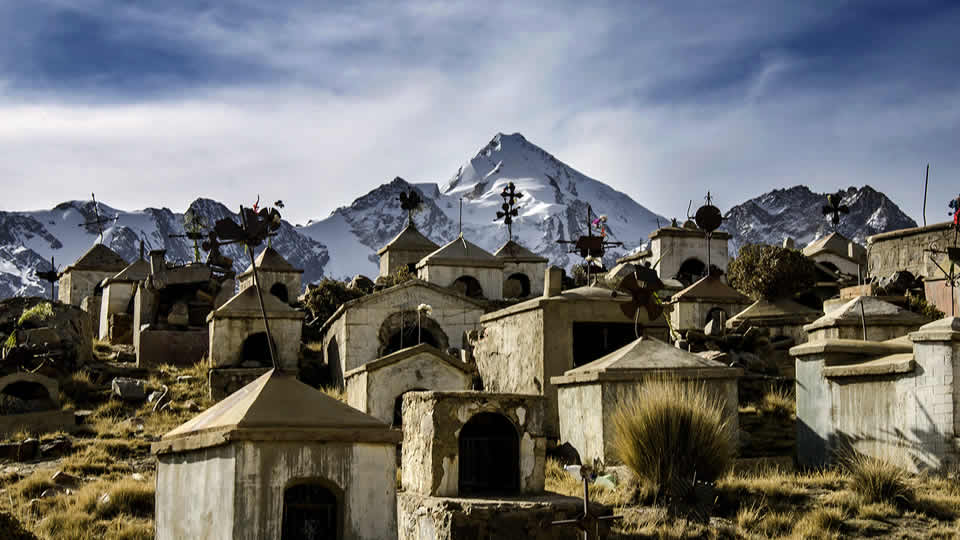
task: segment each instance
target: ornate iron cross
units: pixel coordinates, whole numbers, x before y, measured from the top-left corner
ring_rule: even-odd
[[[408,215],[408,224],[413,225],[413,214],[419,210],[423,204],[423,200],[420,195],[416,190],[412,189],[408,192],[401,192],[399,196],[400,203],[402,209],[407,211]]]
[[[952,216],[952,228],[954,232],[953,239],[953,246],[940,250],[935,242],[931,243],[926,252],[930,253],[930,260],[943,274],[950,285],[951,289],[951,316],[956,316],[956,300],[955,289],[958,281],[960,281],[960,273],[957,273],[957,267],[960,266],[960,247],[957,246],[958,234],[960,231],[960,195],[957,198],[950,201],[948,206],[952,210],[947,214]],[[946,255],[950,263],[950,268],[949,272],[942,267],[936,260],[935,255]]]
[[[599,539],[599,533],[600,525],[604,522],[621,519],[623,516],[597,516],[590,511],[589,488],[589,480],[593,469],[587,465],[581,465],[580,472],[583,484],[583,512],[578,518],[569,520],[562,520],[551,522],[551,526],[573,526],[579,529],[582,533],[583,540],[595,540]]]
[[[504,200],[501,207],[502,211],[497,211],[495,221],[502,219],[507,226],[508,230],[508,242],[512,240],[512,228],[513,218],[518,216],[517,200],[523,198],[523,193],[516,191],[516,187],[514,183],[510,182],[502,191],[500,195]]]
[[[51,291],[50,291],[52,303],[54,300],[54,285],[59,279],[60,275],[54,261],[54,257],[51,257],[51,270],[37,272],[37,277],[50,283]]]
[[[184,215],[183,219],[185,234],[175,234],[167,235],[171,238],[187,238],[193,242],[195,262],[200,262],[201,259],[200,252],[201,243],[207,235],[204,231],[209,227],[202,217],[197,215],[191,207]]]
[[[828,204],[822,207],[822,212],[824,216],[831,215],[831,221],[835,229],[838,226],[840,218],[840,214],[849,214],[849,206],[842,204],[843,193],[839,191],[837,193],[828,195],[827,200]]]
[[[104,218],[100,215],[99,208],[99,204],[95,198],[95,194],[91,193],[95,218],[93,221],[78,224],[79,227],[88,227],[96,224],[98,231],[98,238],[97,243],[102,243],[103,237],[103,224],[112,220],[114,222],[118,219],[119,215],[114,216],[112,217]]]

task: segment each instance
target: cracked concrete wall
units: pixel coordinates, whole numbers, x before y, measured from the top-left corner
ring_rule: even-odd
[[[870,277],[885,277],[897,271],[906,270],[917,276],[932,277],[941,273],[930,260],[929,253],[924,252],[935,242],[941,250],[951,245],[954,239],[949,222],[909,230],[906,234],[879,235],[868,238],[868,273]],[[946,268],[949,264],[945,255],[936,255],[937,262]]]

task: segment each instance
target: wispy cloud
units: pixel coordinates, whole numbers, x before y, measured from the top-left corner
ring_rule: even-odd
[[[321,217],[397,174],[416,181],[444,181],[494,133],[519,131],[569,164],[627,193],[660,214],[677,215],[711,188],[725,207],[772,188],[802,183],[823,191],[868,183],[886,192],[919,220],[917,189],[925,162],[933,162],[931,199],[944,200],[955,193],[951,181],[960,171],[960,78],[953,59],[960,11],[936,2],[823,4],[775,3],[608,4],[604,6],[478,2],[343,3],[335,7],[315,2],[112,2],[97,0],[47,0],[28,4],[0,3],[0,30],[12,38],[0,52],[0,176],[12,186],[2,208],[47,207],[64,199],[85,197],[92,189],[113,205],[129,209],[158,204],[180,209],[199,195],[238,205],[259,193],[291,202],[287,212],[296,220]]]

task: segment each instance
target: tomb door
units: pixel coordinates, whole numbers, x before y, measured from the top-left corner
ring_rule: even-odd
[[[459,439],[459,492],[461,496],[479,494],[513,494],[519,492],[519,440],[515,426],[503,416],[495,413],[481,413],[476,415],[462,428]]]
[[[315,482],[297,484],[287,488],[284,493],[282,529],[282,540],[335,540],[340,538],[339,529],[339,506],[336,494],[321,483]]]

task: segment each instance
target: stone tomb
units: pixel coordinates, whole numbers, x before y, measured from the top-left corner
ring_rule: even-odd
[[[670,302],[673,306],[669,315],[673,329],[678,331],[691,330],[702,330],[709,321],[714,320],[716,325],[722,325],[731,317],[749,306],[752,302],[748,297],[724,283],[718,275],[712,275],[703,278],[672,296]]]
[[[462,234],[457,238],[421,259],[416,266],[418,277],[426,282],[453,289],[471,298],[493,300],[503,300],[504,262],[488,252],[464,238]]]
[[[344,374],[374,360],[419,343],[426,343],[442,351],[465,348],[465,333],[473,331],[484,312],[483,304],[449,289],[415,279],[411,279],[401,284],[369,294],[341,305],[322,327],[324,357],[334,383],[343,388]],[[430,314],[417,312],[419,304],[426,304],[432,307]]]
[[[828,338],[793,347],[790,352],[796,358],[797,400],[797,455],[802,466],[819,467],[833,463],[837,451],[852,448],[859,452],[889,461],[909,471],[929,469],[946,471],[960,463],[960,336],[960,318],[949,317],[925,325],[909,336],[881,342]]]
[[[485,315],[480,320],[482,327],[473,353],[486,391],[542,395],[546,398],[545,431],[551,438],[560,435],[555,387],[550,378],[593,361],[635,340],[637,329],[633,317],[625,314],[621,306],[631,301],[631,297],[600,286],[591,286],[561,291],[562,271],[557,267],[548,268],[544,295]],[[640,309],[640,321],[647,335],[667,339],[668,331],[663,317],[648,322],[645,310]]]
[[[57,381],[51,378],[36,374],[21,372],[0,377],[0,435],[11,436],[19,431],[42,432],[54,432],[62,430],[72,430],[76,424],[74,412],[60,410],[59,389]]]
[[[101,301],[98,334],[99,339],[115,344],[133,344],[133,321],[134,299],[138,283],[144,280],[150,273],[150,265],[145,259],[138,259],[112,277],[104,279],[101,285],[103,293]]]
[[[545,272],[548,263],[547,259],[536,254],[511,239],[493,254],[504,263],[503,276],[503,298],[527,298],[534,295],[539,295],[543,290]]]
[[[400,233],[377,252],[379,259],[379,277],[394,276],[400,268],[407,268],[412,274],[416,274],[416,264],[424,257],[437,250],[439,246],[419,232],[413,223],[408,223]]]
[[[209,328],[209,380],[212,399],[221,399],[257,377],[273,366],[256,287],[248,287],[207,316]],[[302,327],[304,313],[291,307],[280,299],[264,292],[263,303],[273,339],[279,369],[295,373],[298,369]]]
[[[384,539],[396,538],[396,445],[402,435],[380,422],[296,380],[294,376],[273,370],[169,433],[152,445],[157,456],[156,535],[157,540],[203,539],[244,540],[291,538]]]
[[[301,291],[303,270],[294,268],[286,259],[270,246],[267,246],[255,260],[258,280],[265,294],[269,294],[288,304],[294,304]],[[252,267],[248,267],[246,271],[238,276],[239,288],[241,292],[250,287],[254,286]]]
[[[392,353],[347,372],[345,376],[347,403],[357,409],[398,427],[402,422],[402,400],[405,393],[412,391],[454,391],[471,389],[474,372],[472,366],[428,344],[420,344]]]
[[[755,302],[729,319],[726,324],[727,329],[736,328],[747,321],[751,326],[769,329],[771,338],[785,336],[794,339],[794,342],[799,344],[807,341],[808,335],[804,329],[804,325],[811,323],[821,317],[823,313],[788,299],[771,300],[762,299]]]
[[[402,450],[402,492],[398,494],[398,525],[400,540],[428,539],[528,538],[537,540],[579,538],[579,533],[573,528],[550,528],[549,521],[575,518],[583,505],[579,499],[544,493],[546,444],[543,429],[543,398],[538,396],[465,392],[410,392],[403,397],[404,435]]]
[[[690,220],[682,227],[671,226],[659,228],[650,234],[649,248],[633,256],[627,257],[618,262],[630,262],[636,264],[656,264],[656,271],[665,284],[667,279],[677,279],[686,287],[707,274],[707,248],[708,244],[704,231],[700,229]],[[728,245],[730,234],[723,231],[714,231],[710,240],[710,264],[725,272],[729,261]]]
[[[902,336],[917,330],[929,321],[926,317],[872,296],[859,296],[830,311],[822,317],[803,327],[809,336],[808,341],[815,341],[832,338],[849,339],[864,339],[864,328],[866,331],[866,340],[875,341],[884,341]]]
[[[100,283],[105,279],[113,276],[124,269],[128,264],[120,255],[102,244],[97,243],[61,273],[59,284],[59,301],[68,304],[80,306],[83,299],[89,296],[100,296]],[[99,316],[99,311],[93,315]]]
[[[866,276],[867,253],[864,247],[850,240],[838,233],[834,232],[812,242],[802,249],[802,253],[815,262],[824,265],[830,270],[839,271],[845,274],[855,276]]]
[[[557,387],[560,418],[560,442],[569,442],[579,453],[582,462],[591,463],[598,459],[607,464],[617,462],[613,447],[614,435],[613,417],[618,407],[636,396],[646,381],[656,377],[670,377],[694,383],[702,383],[706,391],[721,399],[724,404],[724,415],[735,441],[739,431],[737,378],[742,374],[742,370],[684,351],[654,338],[640,338],[614,352],[586,365],[566,372],[563,376],[553,377],[550,381]]]

